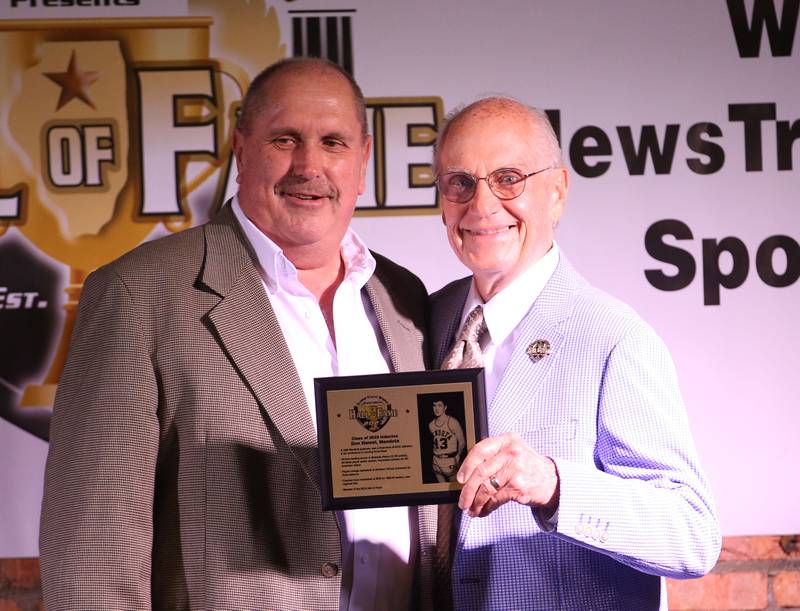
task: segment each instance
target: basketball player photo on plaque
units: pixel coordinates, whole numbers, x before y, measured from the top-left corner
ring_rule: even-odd
[[[317,378],[315,384],[322,504],[324,510],[447,503],[457,502],[461,487],[455,477],[462,460],[471,447],[486,436],[487,428],[483,368]]]

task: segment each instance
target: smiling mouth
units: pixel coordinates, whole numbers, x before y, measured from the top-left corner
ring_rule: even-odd
[[[317,201],[329,197],[328,195],[324,195],[298,192],[282,191],[281,190],[280,195],[284,197],[288,197],[304,201]]]
[[[479,229],[462,229],[462,232],[469,235],[477,237],[491,236],[500,234],[504,233],[513,229],[517,225],[508,225],[504,226],[491,228]]]

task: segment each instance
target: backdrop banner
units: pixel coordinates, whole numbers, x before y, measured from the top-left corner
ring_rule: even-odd
[[[430,292],[466,273],[448,246],[430,164],[434,139],[446,113],[485,94],[509,94],[546,111],[554,124],[572,177],[567,210],[556,233],[559,245],[577,268],[596,285],[635,307],[666,341],[675,360],[701,460],[712,483],[725,536],[800,532],[800,493],[791,471],[800,463],[798,358],[800,295],[800,44],[797,39],[800,0],[561,1],[507,0],[500,5],[474,0],[383,2],[346,0],[329,9],[316,0],[2,0],[0,11],[0,329],[0,557],[35,556],[49,419],[83,284],[90,271],[146,241],[204,222],[236,189],[230,137],[242,94],[259,70],[279,58],[302,55],[325,56],[354,74],[368,99],[368,120],[374,143],[367,184],[352,225],[370,246],[420,274]]]

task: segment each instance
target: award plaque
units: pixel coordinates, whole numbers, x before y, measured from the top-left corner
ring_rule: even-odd
[[[483,368],[315,378],[315,388],[321,476],[322,505],[324,510],[447,503],[456,502],[462,486],[454,479],[462,460],[475,443],[486,436],[487,426]]]

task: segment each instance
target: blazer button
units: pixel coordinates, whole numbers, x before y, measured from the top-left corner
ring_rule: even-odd
[[[321,565],[321,573],[324,577],[329,578],[335,577],[339,571],[338,564],[330,562],[326,562]]]

